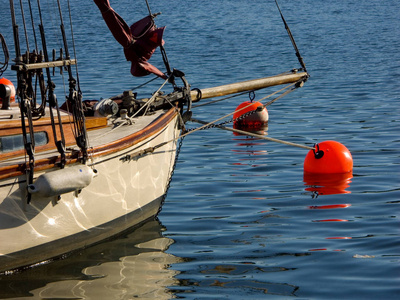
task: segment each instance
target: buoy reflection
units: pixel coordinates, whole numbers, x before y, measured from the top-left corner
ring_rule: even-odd
[[[306,186],[305,190],[312,193],[312,198],[316,198],[321,195],[345,194],[352,193],[347,190],[350,186],[351,180],[353,177],[352,172],[327,174],[304,172],[303,179],[305,187]],[[333,210],[338,212],[332,214],[333,218],[331,218],[312,220],[312,222],[323,224],[321,223],[342,223],[349,222],[349,220],[342,218],[336,218],[335,214],[338,213],[342,209],[351,207],[351,204],[322,204],[310,206],[307,208],[314,210]],[[349,236],[329,236],[323,238],[326,240],[349,240],[353,238]],[[321,245],[322,247],[310,249],[308,251],[325,251],[329,249]],[[331,229],[333,229],[335,225],[331,225]],[[334,251],[344,251],[342,250],[331,250]]]
[[[263,165],[264,156],[268,154],[268,151],[260,148],[265,145],[265,141],[259,138],[243,133],[232,131],[235,137],[231,140],[237,142],[238,149],[232,149],[230,150],[236,154],[245,155],[243,158],[239,158],[240,162],[234,163],[232,165],[246,166],[257,167]],[[246,127],[233,125],[234,129],[239,129],[250,133],[261,135],[267,135],[268,125],[260,126]],[[257,162],[262,162],[261,164]]]
[[[352,237],[328,237],[325,239],[343,239],[347,240],[348,239],[352,239]]]
[[[239,130],[244,131],[255,134],[262,135],[267,135],[268,133],[268,124],[259,125],[255,126],[249,126],[239,125],[234,123],[233,126],[234,129],[238,129]],[[245,134],[237,133],[239,132],[234,132],[232,133],[236,136],[242,136]]]
[[[316,198],[320,195],[344,194],[351,193],[351,191],[345,190],[350,187],[351,180],[353,177],[352,172],[335,174],[320,174],[304,172],[303,180],[305,185],[307,186],[306,191],[312,192],[312,197]]]
[[[348,222],[348,220],[344,219],[325,219],[321,220],[313,220],[313,222]]]
[[[332,205],[321,205],[309,206],[310,209],[333,209],[342,208],[346,208],[351,206],[351,204],[334,204]]]

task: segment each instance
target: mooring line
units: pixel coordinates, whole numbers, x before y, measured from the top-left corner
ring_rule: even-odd
[[[130,160],[143,155],[154,152],[157,149],[169,143],[174,142],[187,136],[188,135],[200,130],[210,127],[214,123],[220,120],[225,117],[223,117],[211,122],[207,122],[192,118],[191,119],[192,122],[195,122],[204,125],[192,130],[184,133],[175,138],[152,147],[149,147],[145,149],[129,154],[124,157],[125,160]],[[299,144],[278,139],[269,137],[262,135],[246,131],[232,128],[220,125],[214,125],[215,128],[217,128],[237,133],[250,136],[261,139],[279,143],[304,149],[311,150],[316,150],[316,148]]]
[[[262,139],[283,144],[309,150],[315,150],[315,148],[299,144],[286,141],[269,137],[262,135],[242,130],[232,128],[220,125],[215,125],[216,128],[218,128],[229,131],[245,135],[247,135],[261,139]],[[207,125],[207,126],[211,124],[197,119],[192,118],[191,121],[201,124]]]

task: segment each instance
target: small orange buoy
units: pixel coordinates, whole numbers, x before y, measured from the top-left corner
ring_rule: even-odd
[[[325,174],[340,173],[346,173],[352,171],[353,165],[353,160],[350,151],[342,144],[338,142],[334,141],[325,141],[315,145],[316,150],[310,150],[307,154],[305,158],[304,165],[304,172]]]
[[[269,116],[266,108],[261,104],[263,103],[257,102],[246,101],[238,105],[236,109],[234,115],[233,113],[234,125],[236,127],[259,127],[264,125],[268,123]]]
[[[5,78],[0,78],[0,84],[2,84],[9,87],[11,91],[10,98],[10,102],[13,103],[15,102],[15,95],[16,93],[15,88],[12,82],[9,80]],[[3,100],[0,96],[0,102],[1,104]]]

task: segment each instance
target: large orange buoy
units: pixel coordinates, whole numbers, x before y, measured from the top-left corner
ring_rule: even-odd
[[[261,104],[263,103],[257,102],[246,101],[238,105],[236,109],[234,115],[233,113],[234,125],[236,127],[259,127],[264,125],[268,123],[269,116],[266,108]],[[253,110],[255,112],[250,114]],[[246,116],[242,116],[248,114],[246,113],[250,113]]]
[[[334,141],[325,141],[315,145],[316,150],[310,150],[307,154],[305,158],[304,165],[304,171],[312,173],[322,173],[326,174],[333,173],[346,173],[352,171],[353,167],[353,160],[350,151],[342,144],[338,142]]]
[[[5,78],[0,78],[0,84],[2,84],[9,87],[11,91],[10,100],[11,103],[15,102],[15,95],[16,93],[15,88],[12,82],[9,80]],[[1,104],[3,100],[0,96],[0,104]]]

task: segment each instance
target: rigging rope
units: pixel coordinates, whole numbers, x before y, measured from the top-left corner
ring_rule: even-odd
[[[174,86],[175,86],[174,78],[175,77],[171,76],[173,72],[172,71],[169,62],[166,52],[166,51],[162,43],[161,44],[159,47],[162,55],[162,58],[167,71],[167,75],[170,79],[170,83]],[[148,0],[145,0],[148,9],[149,15],[151,17],[154,23],[152,24],[155,24],[154,19],[154,17],[161,13],[158,13],[152,14],[150,6]]]
[[[35,154],[35,141],[33,127],[31,109],[31,103],[28,96],[29,90],[29,74],[26,72],[17,72],[18,80],[18,86],[17,90],[19,94],[21,119],[21,127],[23,135],[23,139],[25,150],[25,169],[27,186],[33,182],[33,178],[35,161],[34,152]],[[14,4],[14,0],[10,0],[10,7],[13,30],[16,59],[15,58],[16,63],[24,63],[21,53],[19,38],[18,27],[16,20]],[[30,203],[31,199],[31,194],[27,192],[27,202]],[[27,130],[27,126],[25,120],[27,120],[29,132]]]
[[[197,128],[192,129],[184,133],[179,136],[168,141],[164,142],[152,147],[147,148],[137,152],[124,156],[121,160],[130,160],[136,157],[151,153],[155,150],[169,143],[174,142],[187,136],[188,135],[198,131],[213,128],[218,128],[222,129],[236,132],[242,134],[248,135],[259,138],[288,145],[310,150],[316,149],[315,148],[303,145],[285,141],[256,134],[245,131],[229,128],[222,125],[230,123],[234,120],[227,121],[219,124],[214,124],[234,114],[236,112],[232,112],[219,118],[215,120],[210,122],[206,122],[195,119],[191,119],[192,121],[197,122],[204,125]],[[296,89],[303,80],[303,79],[291,84],[290,84],[275,92],[263,98],[262,101],[286,89],[289,89],[277,97],[263,105],[265,107],[271,104],[277,100],[288,94]],[[244,118],[256,111],[251,111],[243,115],[239,118]],[[288,88],[293,87],[292,89]]]
[[[62,123],[60,112],[58,104],[57,98],[54,92],[55,88],[55,84],[53,83],[51,78],[50,69],[46,67],[47,83],[48,98],[50,109],[50,116],[53,132],[54,139],[57,149],[61,156],[61,163],[60,167],[63,168],[65,164],[65,140]],[[41,6],[39,0],[37,0],[38,6],[38,10],[40,21],[39,27],[40,31],[45,62],[50,62],[48,53],[44,27]],[[58,121],[58,125],[60,133],[61,139],[58,139],[58,135],[56,129],[56,125],[54,117],[53,109],[51,108],[55,108]]]
[[[71,31],[71,35],[73,50],[74,56],[76,60],[75,68],[76,72],[77,95],[78,99],[78,107],[80,112],[83,117],[83,132],[85,139],[85,144],[84,148],[81,148],[84,154],[84,160],[87,155],[88,157],[88,150],[90,146],[89,144],[90,144],[89,140],[87,136],[86,126],[84,112],[82,102],[82,97],[83,99],[82,92],[80,86],[80,81],[79,76],[77,56],[75,38],[73,28],[70,0],[67,1],[68,6],[69,18]]]
[[[96,140],[107,135],[112,133],[115,130],[119,128],[124,125],[128,124],[132,124],[133,118],[142,110],[146,108],[146,109],[151,106],[150,105],[156,98],[159,92],[165,85],[168,81],[168,79],[167,78],[159,88],[152,96],[139,110],[135,112],[135,114],[122,121],[122,122],[115,127],[113,128],[109,131],[96,137],[92,138],[92,141]]]
[[[275,0],[275,2],[276,4],[286,29],[291,41],[296,53],[296,55],[300,64],[305,72],[307,72],[305,64],[302,57],[301,57],[300,53],[293,36],[287,23],[283,16],[283,15],[279,6],[277,0]]]
[[[148,0],[145,0],[149,13],[149,15],[152,15],[151,10],[149,5]]]
[[[83,155],[83,163],[86,162],[87,156],[87,149],[88,145],[87,140],[87,136],[85,122],[85,118],[82,105],[80,90],[76,91],[76,86],[77,82],[72,74],[72,69],[69,63],[67,67],[69,78],[69,91],[68,100],[72,106],[72,111],[74,123],[74,134],[77,144],[81,150]],[[70,55],[68,45],[62,13],[60,0],[57,0],[58,7],[60,19],[60,27],[62,35],[65,53],[65,57],[68,61],[70,59]],[[71,32],[72,30],[71,13],[69,4],[69,0],[68,3],[69,13],[71,25]]]
[[[37,53],[38,51],[38,46],[36,34],[34,22],[33,12],[31,2],[31,0],[28,1],[29,6],[31,21],[32,25],[32,29],[35,43],[35,47]]]
[[[26,168],[25,170],[27,179],[26,181],[28,185],[33,183],[33,179],[35,162],[35,141],[33,128],[32,117],[30,107],[30,103],[28,99],[20,99],[24,102],[21,105],[21,122],[22,126],[23,138],[26,154],[28,155],[28,162],[25,156],[26,164]],[[28,121],[29,133],[27,133],[25,122],[25,115]],[[27,203],[29,204],[31,200],[31,194],[27,192]],[[29,139],[27,138],[29,134]]]
[[[17,72],[18,82],[18,94],[21,101],[20,105],[24,142],[29,160],[26,164],[26,169],[29,173],[29,177],[33,179],[34,157],[35,147],[33,126],[32,119],[43,117],[47,101],[49,103],[51,124],[56,147],[61,156],[61,168],[63,168],[65,163],[65,139],[60,110],[58,104],[57,98],[55,94],[55,85],[52,80],[49,67],[37,68],[24,68],[24,65],[29,65],[33,63],[51,62],[56,60],[55,53],[53,49],[53,59],[49,59],[49,53],[47,47],[44,25],[44,16],[40,0],[37,0],[34,8],[30,0],[28,0],[32,29],[35,45],[35,49],[31,54],[30,49],[28,31],[23,1],[19,0],[22,20],[24,28],[26,47],[26,51],[22,56],[14,4],[14,0],[10,0],[10,5],[15,46],[16,60],[16,65],[20,68]],[[86,156],[86,131],[80,92],[78,75],[78,93],[75,88],[77,81],[73,78],[70,64],[67,64],[68,68],[70,93],[69,91],[69,99],[76,103],[77,109],[74,110],[74,133],[78,144],[82,150],[83,160]],[[61,24],[60,26],[65,55],[68,61],[70,58],[62,16],[60,0],[57,0],[60,16]],[[36,38],[35,21],[34,14],[39,22],[39,29],[42,49],[39,53],[38,39]],[[40,86],[41,104],[37,108],[37,96],[40,93],[35,90]],[[70,4],[68,0],[68,5],[71,27],[71,32],[73,32]],[[61,46],[60,55],[60,60],[66,59],[62,56],[63,49]],[[73,36],[74,53],[76,53],[74,37]],[[44,72],[46,72],[47,78],[47,85],[44,76]],[[24,128],[29,125],[29,132]],[[31,183],[30,178],[26,182]],[[32,84],[36,80],[35,86]],[[24,124],[27,119],[27,125]],[[52,26],[55,27],[54,21]],[[52,17],[52,13],[48,13]]]
[[[5,39],[1,33],[0,34],[0,40],[2,47],[4,55],[4,62],[1,62],[0,60],[0,77],[6,71],[8,67],[9,57],[9,52]]]
[[[71,30],[71,35],[73,50],[75,59],[77,57],[76,50],[75,38],[73,28],[72,16],[71,11],[70,0],[67,1],[68,6],[69,18]],[[75,66],[76,68],[76,72],[78,91],[80,92],[79,76],[78,67],[78,63],[77,61]]]
[[[286,141],[274,138],[269,137],[259,134],[254,133],[247,131],[231,128],[220,125],[215,125],[216,128],[220,128],[221,129],[230,131],[245,135],[246,135],[258,138],[287,145],[292,146],[293,146],[309,150],[315,150],[315,148],[299,144]],[[209,123],[196,119],[192,119],[192,121],[202,124],[208,125]]]
[[[16,59],[18,62],[21,58],[20,55],[21,57],[20,49],[18,31],[18,26],[16,22],[15,15],[14,0],[10,0],[10,6],[13,29],[14,41],[15,47]]]
[[[29,47],[29,42],[28,38],[27,29],[25,18],[24,10],[22,0],[20,0],[21,15],[23,23],[25,35],[26,43],[26,45],[28,53],[30,52]]]
[[[290,87],[295,86],[299,82],[295,82],[286,86],[281,89],[274,92],[259,100],[258,102],[262,102],[261,101],[271,97],[276,94],[290,88]],[[216,122],[233,115],[235,112],[239,112],[251,106],[254,103],[250,103],[250,104],[243,107],[220,118],[214,121],[209,124],[210,125],[214,124]],[[240,120],[245,118],[256,112],[257,111],[249,111],[238,118],[234,120],[233,119],[228,121],[226,121],[218,125],[218,126]],[[263,107],[267,107],[268,106],[277,100],[281,98],[294,90],[296,87],[293,88],[285,92],[279,96],[272,100],[264,104]],[[204,129],[206,128],[202,128],[200,129]],[[212,125],[215,126],[217,125]]]
[[[155,80],[159,78],[157,75],[156,77],[153,77],[155,78],[149,80],[146,82],[135,87],[131,89],[133,91],[138,89],[144,86],[145,86]]]

